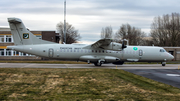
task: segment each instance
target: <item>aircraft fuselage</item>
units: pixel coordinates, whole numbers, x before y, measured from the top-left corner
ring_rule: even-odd
[[[149,46],[129,46],[126,48],[120,51],[116,51],[100,49],[84,49],[82,48],[88,45],[84,45],[66,44],[43,44],[37,45],[39,44],[35,45],[24,45],[12,46],[8,46],[8,48],[14,49],[14,50],[23,52],[36,55],[42,57],[53,58],[62,60],[81,61],[87,61],[88,60],[93,63],[97,62],[97,61],[102,59],[106,63],[111,63],[119,61],[145,62],[164,62],[173,58],[173,56],[166,52],[163,48],[159,47]],[[87,60],[86,58],[87,56]]]
[[[24,25],[21,19],[17,18],[8,18],[8,20],[13,37],[14,41],[14,46],[8,46],[7,48],[22,52],[31,54],[36,55],[42,57],[52,58],[57,59],[64,60],[81,61],[85,61],[89,63],[94,63],[96,67],[97,66],[102,66],[100,65],[104,63],[123,64],[125,60],[126,61],[135,62],[162,62],[162,66],[165,66],[166,62],[166,61],[171,60],[174,58],[172,55],[165,51],[162,47],[146,46],[126,46],[123,40],[122,44],[113,42],[113,40],[111,39],[101,39],[94,43],[90,45],[74,44],[60,44],[43,40],[36,38]]]

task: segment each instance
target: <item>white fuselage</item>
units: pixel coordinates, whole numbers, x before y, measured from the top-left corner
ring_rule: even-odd
[[[88,45],[65,44],[43,44],[37,45],[39,44],[35,45],[24,45],[12,46],[8,46],[8,48],[23,52],[27,53],[32,54],[43,57],[52,58],[63,60],[82,61],[89,61],[93,63],[98,61],[102,59],[105,60],[105,63],[111,63],[119,61],[124,61],[141,62],[139,61],[146,62],[163,62],[168,60],[172,60],[174,57],[170,54],[166,52],[162,47],[146,46],[129,46],[121,51],[116,51],[100,49],[92,49],[94,48],[88,49],[84,49],[82,48]],[[164,50],[164,51],[160,51],[160,50]]]
[[[101,66],[101,64],[105,63],[122,64],[125,62],[123,61],[138,62],[142,61],[145,62],[162,62],[162,66],[165,66],[165,62],[168,60],[172,60],[174,57],[170,54],[165,51],[162,47],[144,46],[125,46],[124,42],[123,40],[122,44],[113,42],[113,40],[111,39],[101,39],[96,42],[95,43],[90,45],[70,44],[60,44],[47,41],[36,38],[24,25],[21,19],[17,18],[8,18],[8,20],[13,37],[14,41],[14,46],[9,46],[6,48],[26,53],[32,54],[43,57],[58,59],[63,60],[82,61],[86,61],[89,63],[94,63],[96,67],[97,66]]]

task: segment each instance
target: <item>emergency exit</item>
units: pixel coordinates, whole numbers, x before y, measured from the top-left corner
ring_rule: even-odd
[[[49,50],[49,57],[53,57],[54,53],[54,51],[51,47]]]

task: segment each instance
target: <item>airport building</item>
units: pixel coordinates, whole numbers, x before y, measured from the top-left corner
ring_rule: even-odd
[[[43,59],[43,58],[33,55],[20,52],[12,50],[8,50],[7,47],[7,46],[14,45],[14,41],[10,30],[9,28],[0,28],[0,60],[9,59],[19,59],[21,60],[28,59],[26,60],[31,59],[39,59],[39,60]],[[40,39],[49,41],[59,43],[59,33],[56,33],[56,31],[31,31],[36,37]],[[165,50],[170,53],[174,56],[174,60],[180,60],[180,47],[164,47]]]
[[[38,57],[34,55],[24,53],[13,50],[11,50],[7,49],[7,45],[8,46],[14,45],[14,42],[13,37],[11,33],[10,28],[0,28],[0,60],[9,59],[21,59],[19,60],[26,59],[41,59],[41,57]],[[57,33],[54,31],[31,31],[31,33],[33,33],[37,38],[53,42],[59,43],[59,33]]]

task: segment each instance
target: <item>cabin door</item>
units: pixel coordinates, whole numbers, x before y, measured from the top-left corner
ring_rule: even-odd
[[[51,47],[49,50],[49,57],[53,57],[54,53],[54,51]]]
[[[139,52],[139,59],[140,57],[140,60],[143,55],[143,50],[140,49]]]
[[[142,56],[143,55],[143,51],[141,50],[139,50],[139,56]]]

